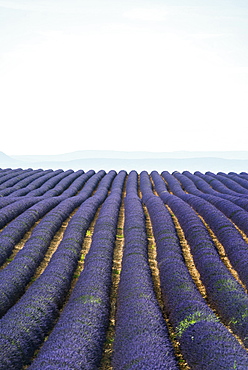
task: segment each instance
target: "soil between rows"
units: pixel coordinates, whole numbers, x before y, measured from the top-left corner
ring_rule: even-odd
[[[113,260],[112,275],[113,285],[110,298],[111,304],[111,310],[109,322],[109,327],[103,351],[102,361],[99,367],[100,370],[112,370],[111,357],[113,349],[113,345],[115,328],[115,317],[118,286],[120,275],[121,263],[124,241],[123,224],[124,226],[124,206],[122,202],[117,228],[116,243]],[[190,369],[180,352],[180,347],[178,342],[176,341],[174,332],[166,316],[165,310],[161,296],[161,291],[160,287],[159,274],[156,261],[156,246],[152,230],[152,227],[146,207],[144,207],[144,213],[146,218],[146,222],[148,245],[148,254],[149,262],[153,279],[154,289],[168,328],[179,366],[181,370],[188,370]],[[189,245],[188,245],[183,232],[177,219],[167,206],[171,214],[180,242],[186,265],[196,285],[204,298],[206,298],[206,291],[200,279],[200,276],[194,264]],[[36,272],[27,288],[31,285],[34,280],[43,272],[51,257],[62,239],[65,230],[72,215],[63,223],[60,229],[54,237],[43,261],[36,271]],[[94,225],[98,216],[97,212],[92,223],[86,234],[82,249],[81,257],[70,288],[73,289],[79,275],[83,268],[83,260],[90,247],[92,234],[94,231]],[[230,270],[235,278],[239,280],[238,276],[225,255],[225,251],[209,228],[205,222],[205,224],[214,242],[223,258],[223,261]],[[26,233],[24,237],[15,247],[10,259],[14,258],[15,254],[20,250],[31,235],[33,228]],[[1,267],[3,268],[10,262],[8,261]],[[68,292],[67,299],[69,298],[70,292]],[[28,369],[26,365],[23,369]]]

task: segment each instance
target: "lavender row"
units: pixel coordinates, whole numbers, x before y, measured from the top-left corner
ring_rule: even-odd
[[[13,192],[22,188],[24,188],[38,177],[42,176],[43,170],[39,169],[37,170],[28,171],[27,173],[23,172],[23,174],[12,179],[0,185],[0,196],[7,196]]]
[[[40,177],[37,181],[32,182],[24,188],[16,190],[13,188],[5,188],[6,193],[10,193],[8,197],[14,197],[17,199],[22,196],[31,197],[40,197],[44,198],[48,197],[61,196],[66,197],[75,195],[82,187],[84,183],[80,181],[84,176],[84,170],[79,170],[75,172],[69,170],[64,172],[61,170],[57,170],[51,175],[50,173],[45,176]],[[87,172],[92,174],[95,172],[91,170]]]
[[[246,189],[248,189],[248,179],[243,178],[241,174],[239,175],[233,172],[231,172],[227,175],[221,172],[219,173],[223,176],[228,176],[228,178],[236,182],[240,185]]]
[[[47,171],[43,171],[41,175],[36,179],[30,183],[26,186],[11,193],[11,197],[15,197],[29,195],[27,194],[34,190],[41,187],[44,183],[56,175],[58,173],[64,172],[61,170],[54,171],[52,170],[45,170]]]
[[[10,194],[10,196],[0,197],[0,208],[4,209],[3,208],[16,202],[25,198],[33,198],[35,202],[46,198],[53,197],[59,197],[64,198],[70,197],[76,195],[80,191],[81,191],[87,178],[91,177],[95,172],[92,170],[88,171],[86,175],[81,169],[75,173],[71,170],[64,172],[62,170],[58,170],[53,172],[52,177],[50,173],[45,176],[45,181],[40,178],[35,182],[37,186],[43,182],[42,186],[33,189],[31,186],[20,189]],[[22,192],[23,196],[20,196]]]
[[[87,194],[90,188],[93,192],[92,185],[95,187],[100,179],[107,173],[103,170],[102,170],[97,173],[96,174],[94,170],[90,170],[85,173],[81,173],[81,171],[77,171],[77,173],[72,174],[60,180],[54,188],[47,191],[39,198],[46,199],[51,197],[55,197],[61,200],[66,199],[70,197],[78,197],[79,194],[83,194],[83,198],[86,191]]]
[[[31,208],[7,226],[0,236],[0,244],[2,238],[1,251],[1,255],[2,259],[10,254],[13,246],[13,237],[7,239],[8,234],[14,229],[14,234],[17,230],[19,218],[21,218],[21,228],[23,225],[23,215],[27,212],[26,218],[30,223],[31,217],[28,215],[35,216],[45,214],[50,208],[56,207],[48,213],[34,229],[31,236],[22,249],[17,254],[14,260],[7,265],[0,273],[0,317],[9,309],[22,294],[26,285],[30,280],[43,258],[55,234],[72,211],[90,196],[96,185],[101,178],[102,174],[96,174],[91,180],[81,196],[74,197],[64,200],[59,204],[59,198],[53,198],[39,202],[36,206]],[[32,222],[36,221],[33,217]],[[96,181],[91,181],[95,179]]]
[[[221,210],[225,213],[226,205],[230,206],[233,202],[233,208],[235,204],[246,211],[248,210],[248,199],[221,193],[211,188],[209,184],[201,178],[191,174],[187,171],[184,171],[185,176],[193,181],[193,183],[189,183],[189,181],[184,178],[184,185],[187,186],[188,191],[193,194],[201,197],[209,201],[215,205]],[[178,177],[182,178],[180,173],[176,171],[171,175],[168,171],[163,171],[162,176],[166,181],[170,190],[176,195],[180,196],[184,196],[185,193],[180,183],[175,179]],[[235,208],[233,211],[229,212],[231,216],[235,216],[236,210],[239,208]],[[242,222],[240,217],[238,222]]]
[[[125,213],[124,234],[125,240],[121,274],[118,290],[115,341],[114,339],[113,369],[147,369],[178,369],[165,322],[154,293],[151,273],[148,262],[147,249],[147,243],[145,223],[145,219],[141,201],[137,195],[137,173],[131,170],[127,182],[127,194],[124,201],[125,207]]]
[[[32,198],[26,198],[12,204],[4,208],[0,212],[0,227],[4,226],[9,222],[10,222],[1,233],[0,236],[0,266],[10,254],[14,245],[19,241],[35,222],[47,212],[46,209],[49,210],[49,203],[51,203],[51,208],[64,199],[66,199],[66,196],[62,197],[51,198],[47,201],[38,202],[40,199]],[[93,184],[92,181],[85,187],[82,193],[84,198],[85,193],[87,198],[93,190],[97,183],[104,173],[104,172],[99,175],[95,175]],[[73,186],[71,194],[77,192],[80,187],[91,177],[94,171],[89,171],[89,172],[79,177],[80,183],[78,187]],[[14,218],[16,219],[11,222],[9,221]]]
[[[17,175],[18,173],[21,174],[23,170],[20,168],[13,169],[9,168],[4,168],[6,169],[1,169],[0,172],[0,184],[2,184],[4,182]]]
[[[55,234],[59,229],[64,221],[68,218],[71,213],[76,207],[76,205],[68,199],[63,201],[47,214],[38,225],[34,229],[31,236],[25,244],[23,248],[18,252],[13,261],[10,262],[4,269],[0,271],[0,317],[2,317],[7,311],[19,298],[24,292],[26,286],[34,274],[37,268],[43,259],[46,252]],[[49,202],[44,201],[40,202],[48,209],[51,205],[52,208],[58,201],[54,198],[49,200]],[[4,251],[0,256],[5,256],[6,252],[6,247]],[[9,242],[8,247],[11,246]]]
[[[94,228],[90,249],[85,258],[84,268],[60,317],[52,332],[42,348],[38,356],[29,368],[30,370],[41,369],[96,369],[99,365],[101,359],[103,344],[105,340],[110,308],[110,297],[113,249],[115,244],[116,232],[118,217],[121,201],[122,190],[126,173],[125,171],[121,171],[115,178],[112,185],[111,192],[105,201],[102,206]]]
[[[228,208],[227,200],[228,201],[230,201],[236,205],[242,208],[246,211],[248,211],[248,198],[234,197],[226,194],[222,194],[212,189],[208,183],[200,177],[195,175],[190,174],[188,171],[184,171],[183,174],[192,180],[199,190],[207,194],[202,194],[201,196],[208,200],[221,210],[222,210],[220,207],[222,203],[224,208],[222,209],[226,209],[226,203]],[[213,203],[213,201],[219,199],[218,205]],[[210,195],[215,195],[216,197],[215,198],[211,197],[210,199]],[[222,198],[223,202],[220,201]],[[236,213],[234,210],[234,215]],[[233,212],[231,212],[231,216],[232,214]]]
[[[51,199],[38,202],[26,210],[18,216],[12,221],[8,223],[8,224],[0,234],[0,265],[2,265],[5,261],[11,254],[14,246],[21,240],[27,231],[29,231],[32,226],[49,211],[59,203],[59,199],[51,198]]]
[[[54,176],[53,176],[50,178],[44,183],[39,187],[30,191],[28,194],[28,196],[35,196],[33,197],[39,196],[43,196],[44,194],[45,193],[52,189],[72,171],[67,172],[69,171],[56,170],[58,171],[54,171]]]
[[[244,199],[235,200],[234,202],[227,199],[220,198],[216,195],[207,194],[203,193],[196,188],[194,181],[195,177],[188,172],[185,171],[183,174],[175,173],[174,175],[181,183],[181,184],[188,193],[196,195],[204,199],[215,206],[218,209],[244,232],[248,235],[248,214],[245,208],[246,204],[248,210],[248,201]],[[242,202],[243,207],[239,206]],[[183,193],[180,193],[180,196],[183,196]],[[234,230],[234,233],[237,234],[236,230]]]
[[[34,352],[41,344],[48,332],[52,327],[67,293],[78,261],[84,236],[95,214],[97,209],[107,196],[110,185],[116,175],[116,171],[110,171],[102,180],[95,194],[84,202],[82,204],[70,221],[61,242],[43,273],[39,277],[19,300],[0,320],[0,369],[21,369],[23,365],[28,363]]]
[[[246,346],[248,346],[248,297],[241,285],[237,281],[222,262],[210,236],[204,225],[194,211],[188,204],[178,197],[174,195],[166,193],[159,193],[161,199],[170,207],[177,217],[180,224],[184,232],[186,239],[189,243],[195,264],[200,274],[203,283],[206,289],[208,297],[210,303],[216,310],[225,324],[229,325],[233,332],[238,335]]]
[[[81,175],[82,175],[82,171],[81,170],[74,172],[71,169],[71,172],[67,171],[64,173],[68,172],[68,175],[63,178],[59,183],[57,183],[55,187],[49,190],[43,194],[43,197],[47,197],[63,195],[63,192],[67,189],[68,191],[68,187]]]
[[[80,170],[75,172],[70,173],[58,181],[56,179],[56,184],[52,189],[51,186],[53,184],[48,185],[47,183],[44,184],[42,192],[40,193],[41,188],[37,189],[37,192],[40,192],[39,197],[44,198],[56,197],[61,199],[65,199],[68,197],[72,197],[78,194],[78,192],[82,190],[82,188],[87,180],[96,172],[91,170],[86,173]],[[27,196],[34,196],[31,191]],[[36,192],[36,197],[38,194]],[[103,173],[105,174],[105,170]]]
[[[213,195],[204,193],[198,190],[195,184],[195,180],[196,176],[192,175],[188,171],[184,171],[183,174],[178,173],[178,172],[173,175],[180,181],[181,185],[187,192],[198,196],[206,200],[212,204],[221,211],[229,218],[242,230],[248,235],[248,228],[247,224],[248,220],[248,212],[247,214],[248,206],[248,199],[243,199],[237,198],[230,200],[221,198],[217,194]]]
[[[237,197],[237,193],[232,195],[226,193],[222,193],[217,189],[229,189],[223,185],[219,180],[213,178],[212,176],[204,174],[204,176],[201,172],[197,171],[194,174],[194,178],[198,178],[198,182],[199,180],[203,185],[204,183],[204,188],[209,187],[212,189],[211,192],[213,195],[217,195],[218,197],[223,198],[227,200],[229,200],[243,208],[247,211],[248,211],[248,199],[247,195],[241,194],[240,193]],[[208,184],[210,183],[214,185],[213,187]],[[206,173],[210,174],[210,171]],[[243,175],[238,175],[243,177]]]
[[[41,187],[37,189],[33,192],[31,192],[26,196],[38,196],[42,199],[52,197],[59,197],[62,199],[78,195],[79,192],[84,191],[84,187],[85,183],[89,178],[95,174],[95,170],[90,170],[85,173],[80,170],[74,173],[70,173],[68,176],[63,176],[62,178],[50,179],[54,181],[47,182]],[[105,171],[101,170],[101,171],[97,172],[103,175],[102,176],[106,175]],[[53,182],[56,181],[56,185],[55,182]]]
[[[39,201],[39,199],[35,199],[34,197],[29,197],[31,198],[24,198],[14,201],[0,209],[0,229],[4,227],[5,225],[25,211]]]
[[[26,170],[17,171],[14,175],[15,176],[11,176],[5,181],[1,184],[0,185],[0,192],[5,189],[13,186],[24,179],[25,182],[26,180],[29,176],[32,176],[34,170],[30,169],[26,169]],[[41,170],[36,170],[36,172],[39,171],[43,171]]]
[[[230,189],[226,186],[220,181],[216,178],[212,176],[212,173],[208,172],[206,174],[202,174],[200,171],[196,171],[195,174],[197,176],[204,180],[215,190],[219,193],[220,193],[221,196],[226,195],[237,197],[242,197],[247,198],[247,195],[239,193],[235,191]]]
[[[0,197],[0,229],[7,223],[24,211],[29,207],[37,202],[43,198],[37,199],[34,197],[41,194],[37,194],[31,190],[28,195],[28,199],[24,199],[24,197],[18,196],[14,196]],[[48,180],[45,184],[50,184],[50,188],[54,186],[54,180],[57,176],[64,177],[64,173],[61,169],[53,172],[53,177]],[[22,175],[26,173],[25,171],[21,171]],[[4,183],[7,191],[7,183]],[[43,189],[41,187],[35,190]]]
[[[7,187],[4,187],[5,185],[4,183],[1,187],[5,188],[4,189],[0,191],[0,195],[3,196],[17,196],[22,193],[27,193],[29,188],[28,187],[34,184],[34,183],[39,184],[40,180],[40,178],[47,174],[49,171],[49,175],[51,170],[45,170],[47,171],[39,170],[33,170],[31,175],[30,175],[19,181],[13,186]]]
[[[157,259],[160,276],[160,280],[163,299],[169,320],[173,327],[178,339],[182,353],[187,362],[192,370],[213,369],[243,369],[248,366],[248,356],[246,352],[237,341],[220,321],[209,307],[201,295],[193,281],[185,264],[177,234],[169,212],[161,199],[153,194],[148,176],[143,172],[141,175],[141,185],[143,201],[147,207],[151,219],[157,250]],[[160,188],[161,192],[166,192],[160,183]]]
[[[78,176],[74,179],[66,189],[63,188],[69,184],[67,183],[60,183],[61,188],[61,197],[69,197],[76,196],[83,188],[86,182],[91,177],[95,174],[95,171],[94,170],[90,170],[86,173],[79,171],[77,173]],[[45,193],[46,198],[47,197],[47,193]]]
[[[194,209],[197,213],[201,215],[206,222],[210,227],[219,241],[223,245],[226,254],[235,270],[237,271],[240,278],[248,289],[248,245],[237,230],[231,221],[219,210],[215,207],[204,200],[200,198],[193,195],[189,195],[186,200]],[[247,214],[245,218],[246,220],[248,215]]]
[[[248,180],[248,173],[246,172],[241,172],[239,175],[243,178],[246,178],[244,179]]]
[[[239,176],[227,175],[223,173],[220,172],[216,174],[212,174],[211,172],[211,176],[216,179],[223,183],[226,187],[233,191],[238,192],[236,193],[248,195],[248,182],[244,179],[240,178]],[[209,174],[207,171],[206,174]]]
[[[179,196],[194,208],[197,213],[200,214],[210,227],[224,247],[227,255],[232,265],[237,271],[242,282],[248,287],[248,246],[231,221],[223,213],[210,203],[198,196],[189,194],[183,192]],[[219,200],[214,197],[213,203],[220,203],[220,208],[224,208],[222,206],[225,201],[230,206],[225,208],[226,213],[233,219],[234,217],[237,223],[245,226],[246,231],[248,231],[247,227],[248,221],[248,216],[247,212],[235,205],[233,203],[223,199]],[[187,185],[190,180],[186,181],[185,177],[178,173],[175,175],[184,187],[186,191],[191,188]]]
[[[35,196],[33,195],[28,197],[18,197],[10,198],[10,202],[8,202],[8,197],[3,198],[3,200],[7,200],[7,205],[3,206],[0,210],[0,228],[2,228],[9,222],[39,201],[48,197],[44,196]],[[64,191],[61,195],[57,197],[60,201],[68,197],[77,196],[81,193],[84,194],[85,191],[84,186],[87,180],[95,173],[91,170],[84,174],[83,174],[74,181],[69,188]],[[105,171],[101,170],[98,173],[101,177],[105,175]],[[52,194],[49,195],[52,197]]]
[[[48,197],[52,196],[56,196],[62,193],[65,188],[77,177],[79,176],[81,171],[74,172],[73,170],[68,170],[66,171],[61,173],[56,178],[52,177],[53,181],[50,182],[50,186],[55,184],[57,185],[53,186],[47,190],[47,186],[46,182],[43,186],[43,188],[46,192],[42,195]],[[16,189],[20,191],[19,187],[22,185],[18,183],[15,187],[10,188],[6,188],[3,192],[5,191],[5,196],[7,195],[12,197],[13,196],[18,196]],[[34,196],[35,193],[40,191],[40,188],[32,190],[31,190],[30,194],[26,194],[26,196]],[[22,183],[27,182],[28,180],[29,179],[24,179]],[[26,184],[24,187],[26,188]],[[59,183],[58,181],[59,178]]]
[[[202,192],[204,194],[208,194],[213,195],[219,197],[223,199],[227,199],[234,202],[238,199],[242,200],[242,198],[228,194],[224,193],[219,192],[221,191],[215,190],[211,185],[211,180],[209,184],[204,178],[204,176],[206,176],[201,173],[202,172],[196,171],[193,176],[189,171],[184,171],[183,174],[184,174],[192,180],[197,188],[197,190]],[[164,171],[163,170],[162,175],[165,179],[168,174],[169,174],[168,171]],[[176,174],[176,170],[173,174],[174,175]]]
[[[226,217],[228,218],[235,224],[245,233],[248,235],[248,216],[247,212],[248,208],[248,201],[245,199],[235,198],[231,197],[232,201],[218,196],[219,192],[213,191],[213,194],[206,193],[198,189],[199,188],[204,189],[204,183],[209,186],[204,180],[197,178],[197,176],[193,175],[189,172],[185,170],[182,175],[178,172],[174,172],[172,177],[166,170],[161,174],[166,181],[170,189],[174,194],[187,201],[189,195],[186,192],[197,196],[204,199],[216,207],[211,209],[216,212],[216,208],[222,212],[222,216],[228,223],[237,238],[241,241],[239,233],[234,228],[231,223],[227,221]],[[162,181],[162,187],[165,187],[164,183],[158,175],[158,181]]]
[[[14,185],[9,187],[7,183],[4,183],[0,186],[4,189],[0,191],[0,196],[14,197],[25,196],[45,196],[47,197],[60,195],[77,177],[83,174],[83,170],[79,170],[75,172],[73,170],[61,171],[63,170],[58,170],[51,173],[46,173],[49,171],[33,170],[33,174],[26,177]]]

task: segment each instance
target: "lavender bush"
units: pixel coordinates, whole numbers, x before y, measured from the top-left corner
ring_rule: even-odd
[[[178,369],[165,322],[154,293],[150,268],[149,267],[147,253],[147,242],[144,215],[141,202],[137,195],[137,173],[133,170],[129,175],[127,183],[127,194],[125,200],[125,219],[124,232],[125,240],[124,251],[117,302],[116,331],[115,335],[113,361],[113,368],[118,370],[125,369]]]

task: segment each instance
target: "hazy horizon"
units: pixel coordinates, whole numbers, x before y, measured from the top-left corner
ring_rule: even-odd
[[[248,159],[248,150],[239,150],[233,151],[227,150],[223,151],[219,150],[215,151],[214,150],[210,151],[199,150],[195,151],[189,150],[162,151],[136,150],[126,150],[96,149],[97,150],[88,149],[86,150],[79,150],[68,152],[49,154],[50,153],[42,154],[17,154],[11,155],[4,153],[6,156],[14,158],[21,158],[52,157],[64,157],[87,158],[91,155],[96,158],[101,158],[102,155],[106,155],[105,159],[106,158],[137,158],[145,158],[143,155],[149,156],[152,158],[167,158],[178,158],[211,157],[219,156],[220,158],[235,159]]]
[[[248,167],[248,151],[244,152],[240,151],[232,152],[195,152],[183,151],[162,153],[148,152],[132,152],[110,151],[93,151],[82,151],[53,155],[36,155],[32,156],[19,155],[12,157],[0,152],[0,168],[16,168],[51,169],[55,170],[60,169],[66,170],[71,169],[75,171],[81,169],[85,171],[91,169],[108,171],[113,169],[117,171],[124,169],[127,171],[135,170],[139,172],[145,170],[149,172],[156,170],[161,172],[165,170],[170,172],[179,171],[181,172],[187,170],[192,172],[196,171],[229,172],[240,172],[245,171]]]

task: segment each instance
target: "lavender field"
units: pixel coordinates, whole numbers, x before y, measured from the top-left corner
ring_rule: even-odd
[[[99,171],[5,168],[0,171],[0,369],[61,370],[95,369],[106,370],[181,370],[215,370],[248,369],[248,173],[201,172],[135,171]]]

